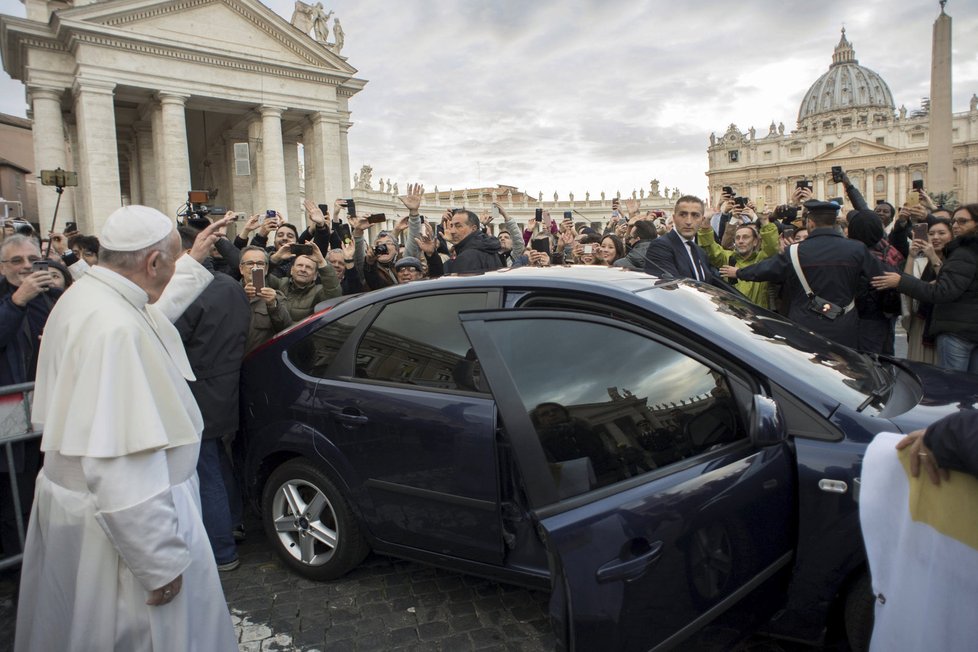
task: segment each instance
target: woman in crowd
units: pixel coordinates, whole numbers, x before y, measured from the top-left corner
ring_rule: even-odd
[[[614,234],[607,234],[602,237],[598,250],[598,255],[605,265],[613,265],[615,261],[625,257],[626,253],[625,246],[621,238]]]
[[[953,239],[951,219],[935,218],[929,221],[928,240],[914,239],[910,246],[910,254],[905,263],[903,272],[929,283],[934,281],[943,263],[945,245]],[[933,306],[928,303],[923,303],[906,295],[902,295],[902,319],[903,325],[908,334],[908,346],[907,359],[933,364],[935,360],[934,340],[926,334],[926,328],[930,318]]]
[[[936,338],[936,364],[945,368],[978,373],[978,204],[969,204],[956,209],[952,221],[953,240],[945,246],[945,258],[934,283],[928,283],[909,274],[886,273],[873,279],[872,284],[875,289],[896,289],[920,301],[934,304],[928,334]]]

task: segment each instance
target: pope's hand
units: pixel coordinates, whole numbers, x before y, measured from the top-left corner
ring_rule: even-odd
[[[220,233],[226,230],[227,225],[234,219],[234,214],[230,212],[223,217],[215,221],[199,233],[196,238],[193,247],[189,250],[189,255],[199,263],[203,263],[205,259],[209,256],[213,247],[221,236]]]
[[[151,592],[150,597],[145,603],[150,606],[158,606],[166,604],[172,601],[180,592],[182,585],[182,575],[176,577],[173,581]]]

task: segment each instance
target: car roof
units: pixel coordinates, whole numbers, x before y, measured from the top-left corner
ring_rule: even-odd
[[[393,297],[399,294],[412,294],[422,291],[440,291],[458,288],[501,287],[582,288],[582,285],[592,285],[593,289],[606,292],[610,289],[632,293],[667,284],[675,284],[676,280],[663,280],[639,270],[591,265],[560,265],[562,266],[505,268],[478,274],[448,275],[433,279],[427,279],[390,287],[369,293],[370,303],[379,298]]]

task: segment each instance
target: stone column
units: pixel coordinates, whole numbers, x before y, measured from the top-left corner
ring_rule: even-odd
[[[318,198],[316,203],[323,202],[332,205],[336,198],[346,198],[349,192],[349,185],[344,186],[342,176],[340,133],[340,125],[331,114],[317,113],[310,116],[303,140],[305,155],[306,179],[305,196]]]
[[[258,108],[261,116],[262,154],[259,172],[263,193],[267,208],[276,210],[288,219],[290,206],[287,197],[285,162],[284,157],[281,116],[285,108],[265,105]]]
[[[61,106],[62,90],[31,86],[29,90],[32,108],[33,125],[32,130],[35,167],[34,175],[39,176],[41,170],[61,168],[76,171],[74,166],[69,166],[65,146],[66,138]],[[37,185],[38,216],[42,224],[50,224],[58,198],[55,190]],[[72,207],[71,194],[75,189],[66,189],[59,210],[59,222],[62,226],[67,221],[72,221]]]
[[[143,204],[160,210],[162,205],[159,196],[157,184],[156,163],[154,156],[152,127],[150,123],[143,121],[133,123],[135,146],[135,157],[138,165],[139,189],[140,200]]]
[[[815,178],[815,198],[822,200],[826,199],[825,198],[825,174],[818,174]]]
[[[962,203],[973,203],[978,202],[978,159],[974,158],[964,160],[966,168],[965,173],[966,177],[966,187],[963,193],[963,199]]]
[[[300,192],[299,173],[298,144],[295,140],[283,144],[286,199],[287,208],[296,218],[293,222],[301,227],[304,223],[304,217],[305,213]],[[310,197],[315,204],[322,203],[314,197]]]
[[[891,166],[886,168],[887,176],[886,199],[891,205],[896,206],[896,171],[894,167]]]
[[[340,183],[338,191],[341,195],[347,194],[352,187],[351,180],[349,160],[348,132],[353,123],[343,121],[340,125],[340,158],[341,172]]]
[[[78,228],[84,233],[98,233],[107,217],[121,205],[119,166],[113,98],[115,83],[76,79],[73,87],[79,154],[79,160],[84,161],[87,169],[79,170],[79,189],[81,196],[81,213],[78,217]]]
[[[908,183],[907,179],[909,174],[907,166],[899,166],[897,170],[897,193],[896,200],[894,203],[895,208],[898,209],[903,205],[907,194]]]
[[[786,204],[789,199],[791,194],[787,187],[787,180],[783,177],[779,177],[777,181],[778,181],[778,198],[779,196],[778,204]]]
[[[138,149],[134,139],[129,142],[127,147],[128,153],[129,175],[129,199],[131,204],[143,204],[141,188],[138,154]]]
[[[159,188],[159,210],[169,216],[173,216],[178,209],[186,203],[191,186],[190,168],[185,115],[185,105],[189,95],[161,92],[156,95],[159,102],[158,117],[154,115],[153,126],[157,166],[157,181]]]
[[[263,178],[261,174],[264,153],[262,147],[262,131],[263,127],[261,118],[256,112],[248,122],[248,131],[249,153],[251,173],[249,180],[250,184],[251,214],[263,214],[269,207],[265,200]]]
[[[930,192],[950,192],[954,187],[952,153],[952,108],[951,104],[952,74],[951,18],[944,13],[942,4],[942,10],[933,27],[932,61],[929,123],[928,140],[928,160],[927,187]]]

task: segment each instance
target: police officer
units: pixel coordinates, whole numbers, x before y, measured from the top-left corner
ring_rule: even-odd
[[[743,268],[724,267],[721,271],[724,275],[749,281],[763,281],[783,283],[790,301],[788,317],[802,326],[838,343],[854,348],[857,344],[859,321],[854,307],[856,296],[867,289],[869,280],[880,273],[881,265],[862,243],[847,239],[835,225],[839,207],[836,203],[811,200],[803,204],[807,211],[808,238],[796,246],[802,272],[811,290],[811,294],[806,292],[792,262],[789,248],[777,256]]]

